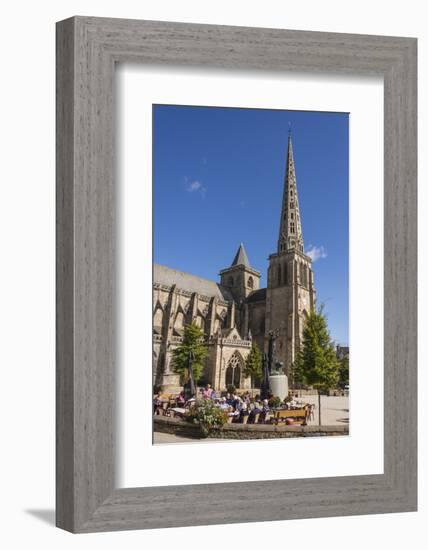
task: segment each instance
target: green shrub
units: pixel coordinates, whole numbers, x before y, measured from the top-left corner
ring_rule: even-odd
[[[271,408],[279,408],[282,402],[280,398],[276,396],[274,396],[270,398],[268,403]]]
[[[185,418],[188,422],[199,425],[202,436],[207,437],[208,435],[213,429],[222,427],[227,422],[228,418],[228,414],[215,405],[213,401],[208,399],[204,400],[197,400],[194,406],[186,413]]]
[[[229,384],[227,387],[227,392],[231,394],[234,394],[236,390],[236,388],[233,384]]]

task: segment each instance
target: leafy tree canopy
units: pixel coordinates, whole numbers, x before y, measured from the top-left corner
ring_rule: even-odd
[[[336,354],[334,344],[331,339],[328,329],[326,317],[323,312],[322,306],[317,310],[311,311],[306,321],[303,331],[302,347],[293,366],[295,381],[319,390],[325,391],[329,389],[337,386],[339,379],[339,364]]]
[[[204,342],[204,332],[193,322],[190,324],[185,326],[183,340],[179,346],[172,351],[172,364],[175,372],[180,374],[183,383],[187,382],[189,375],[188,367],[189,363],[189,354],[191,350],[193,353],[193,361],[192,366],[194,377],[196,382],[200,379],[204,368],[204,360],[207,355],[207,347]]]
[[[255,342],[253,342],[251,350],[246,359],[244,369],[244,375],[247,377],[251,377],[252,381],[262,376],[262,354],[259,348]]]

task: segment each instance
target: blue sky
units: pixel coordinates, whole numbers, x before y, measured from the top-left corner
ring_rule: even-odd
[[[339,344],[348,344],[348,250],[349,244],[348,213],[348,114],[250,109],[216,108],[156,105],[153,111],[153,142],[154,262],[218,281],[218,272],[231,264],[240,242],[244,243],[251,265],[262,273],[261,286],[265,286],[269,254],[276,252],[282,196],[289,124],[291,128],[305,251],[314,257],[313,266],[318,303],[324,303],[332,338]]]

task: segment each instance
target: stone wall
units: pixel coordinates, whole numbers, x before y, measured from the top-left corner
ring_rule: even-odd
[[[203,331],[207,339],[228,326],[232,319],[232,304],[215,296],[208,296],[170,286],[155,283],[153,289],[153,383],[162,387],[163,391],[180,392],[179,376],[174,373],[171,365],[172,351],[181,343],[185,325],[195,322]],[[209,365],[206,370],[212,370]]]
[[[222,429],[212,431],[209,435],[209,438],[231,439],[238,440],[265,439],[307,437],[343,436],[349,435],[349,426],[306,426],[294,425],[296,426],[261,424],[226,424]],[[154,416],[154,431],[164,433],[174,434],[179,436],[200,439],[200,432],[198,427],[181,419],[159,416]]]
[[[265,300],[253,303],[249,303],[247,306],[248,324],[248,328],[251,332],[252,337],[263,354],[265,347],[265,326],[266,308],[266,304]]]

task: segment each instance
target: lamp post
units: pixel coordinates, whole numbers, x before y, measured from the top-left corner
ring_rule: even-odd
[[[197,388],[196,383],[194,377],[193,368],[194,354],[192,350],[189,350],[188,367],[189,373],[190,389],[191,393],[195,395],[195,401],[197,398]]]
[[[188,359],[188,379],[183,387],[186,400],[194,396],[196,402],[197,396],[197,388],[194,377],[193,368],[194,355],[192,350],[189,350]]]

